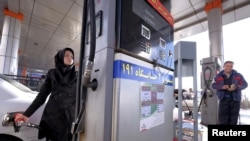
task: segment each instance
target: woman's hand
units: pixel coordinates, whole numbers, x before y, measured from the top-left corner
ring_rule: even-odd
[[[14,118],[15,123],[24,122],[28,122],[29,118],[24,115],[21,113],[17,113]]]

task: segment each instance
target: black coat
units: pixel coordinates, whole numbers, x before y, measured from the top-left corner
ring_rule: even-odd
[[[69,141],[72,136],[70,132],[72,121],[73,123],[75,113],[76,89],[76,83],[77,81],[74,67],[64,75],[62,75],[61,71],[57,69],[52,69],[48,71],[46,79],[43,86],[42,86],[41,90],[33,102],[29,107],[24,113],[28,118],[43,104],[44,104],[48,96],[50,96],[47,102],[41,118],[40,124],[41,130],[40,128],[38,138],[40,139],[45,137],[53,139],[53,141]]]

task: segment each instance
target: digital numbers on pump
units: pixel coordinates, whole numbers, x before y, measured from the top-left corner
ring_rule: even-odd
[[[121,62],[121,64],[119,64],[119,66],[121,69],[122,74],[119,75],[123,75],[126,78],[131,78],[141,80],[149,80],[147,79],[154,80],[160,80],[160,78],[156,73],[158,72],[153,72],[153,70],[139,66],[129,63],[125,62]]]
[[[133,66],[132,65],[127,63],[123,63],[122,66],[123,73],[125,73],[129,75],[133,75]]]
[[[123,74],[133,76],[144,78],[149,79],[147,78],[151,78],[151,75],[149,75],[150,70],[148,73],[144,71],[144,69],[130,64],[128,63],[122,63],[122,68]]]

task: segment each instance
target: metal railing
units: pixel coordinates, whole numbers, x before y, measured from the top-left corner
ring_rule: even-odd
[[[15,80],[26,86],[32,90],[38,91],[37,90],[38,86],[41,80],[41,79],[40,77],[36,77],[24,76],[15,75],[3,74],[13,79],[14,80]]]

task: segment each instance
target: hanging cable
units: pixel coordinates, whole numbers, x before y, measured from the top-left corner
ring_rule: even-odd
[[[213,95],[213,91],[210,86],[211,86],[213,74],[212,75],[213,71],[212,68],[207,66],[203,71],[203,75],[205,87],[202,93],[202,95],[201,99],[198,109],[199,112],[202,102],[204,101],[205,106],[207,105],[206,101],[207,97],[207,93],[209,90],[210,94],[209,92],[209,97],[212,97]]]

